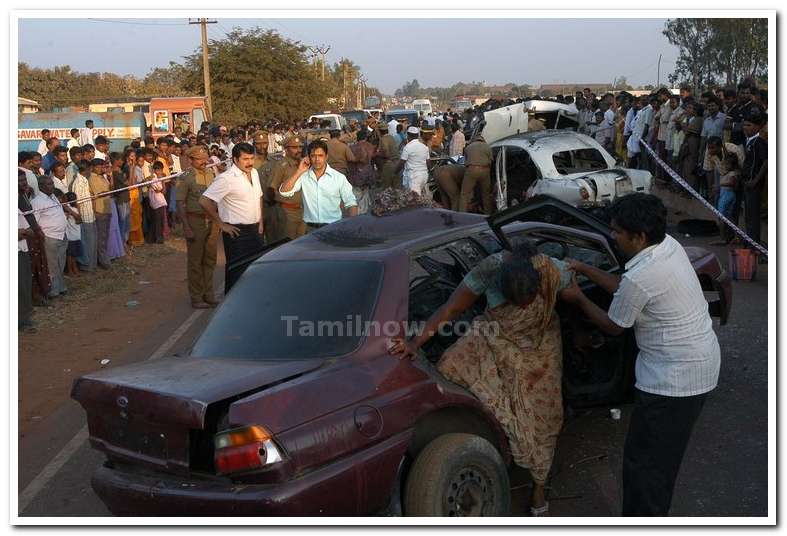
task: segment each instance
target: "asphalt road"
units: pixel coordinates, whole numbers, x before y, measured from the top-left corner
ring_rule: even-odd
[[[708,399],[689,446],[677,484],[671,514],[678,516],[766,516],[768,512],[767,341],[768,268],[762,265],[755,282],[734,282],[734,303],[728,326],[716,327],[723,355],[719,386]],[[102,462],[102,456],[91,449],[84,439],[85,418],[81,407],[74,402],[67,402],[19,442],[20,516],[108,516],[108,512],[90,488],[90,475]],[[614,516],[619,514],[621,501],[621,457],[631,406],[623,405],[621,421],[611,420],[608,406],[579,411],[568,416],[559,442],[549,487],[552,516]],[[175,353],[185,350],[209,318],[210,312],[198,315],[176,341],[171,335],[193,314],[189,308],[174,308],[171,320],[145,341],[131,347],[118,359],[123,362],[139,361],[157,352]],[[512,473],[512,515],[524,515],[529,497],[527,472],[517,470]],[[706,246],[710,239],[678,237],[686,245]],[[714,251],[726,262],[726,249],[709,247]]]

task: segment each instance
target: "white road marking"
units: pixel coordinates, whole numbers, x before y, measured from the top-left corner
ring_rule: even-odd
[[[18,506],[19,515],[24,512],[36,496],[47,486],[49,482],[88,438],[88,428],[85,424],[76,434],[41,471],[26,487],[19,495]],[[193,312],[147,360],[159,359],[164,356],[206,310],[202,309]]]

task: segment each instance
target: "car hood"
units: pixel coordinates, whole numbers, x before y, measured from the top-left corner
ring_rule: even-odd
[[[130,414],[143,415],[148,420],[162,424],[170,423],[197,429],[204,428],[208,406],[213,403],[251,393],[301,375],[318,368],[323,364],[321,360],[260,361],[220,359],[167,357],[156,360],[90,373],[75,380],[72,390],[72,397],[80,403],[88,413],[116,413],[122,409]]]

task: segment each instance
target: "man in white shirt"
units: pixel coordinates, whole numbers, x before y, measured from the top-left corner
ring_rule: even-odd
[[[48,152],[48,141],[50,137],[50,130],[45,128],[41,130],[41,140],[38,146],[37,151],[43,158]]]
[[[107,137],[100,135],[95,138],[95,150],[94,159],[98,158],[102,160],[107,160],[109,153],[109,143]]]
[[[28,185],[36,195],[39,191],[38,180],[34,170],[33,157],[36,153],[25,151],[21,151],[18,155],[18,169],[24,172]]]
[[[387,123],[388,129],[388,134],[392,136],[396,136],[398,122],[393,118]]]
[[[254,166],[255,156],[254,147],[247,143],[238,143],[232,150],[233,165],[225,172],[217,176],[200,197],[199,203],[208,215],[218,226],[221,231],[226,261],[225,266],[225,295],[237,280],[238,276],[231,270],[233,262],[263,250],[263,197],[258,173]]]
[[[95,146],[93,134],[94,124],[93,120],[85,120],[85,128],[79,129],[79,142],[80,146],[88,145],[89,144]]]
[[[349,216],[356,216],[358,212],[357,201],[351,185],[345,176],[327,164],[328,144],[322,140],[315,140],[308,145],[308,157],[302,158],[295,173],[279,186],[279,194],[285,198],[294,196],[296,192],[301,191],[304,211],[303,218],[309,232],[328,224],[338,221],[342,218],[341,202],[344,206]]]
[[[429,157],[428,141],[431,137],[431,133],[423,133],[424,138],[423,141],[419,138],[420,130],[414,126],[410,126],[407,131],[408,142],[403,149],[394,174],[397,174],[403,170],[403,186],[424,196],[428,196],[427,184],[428,178],[428,172],[427,161]]]
[[[708,394],[717,385],[720,366],[720,350],[699,280],[683,247],[666,232],[666,208],[657,196],[639,193],[619,198],[609,209],[614,239],[621,251],[629,257],[624,275],[620,276],[571,260],[569,266],[615,296],[607,313],[586,297],[575,281],[560,294],[563,300],[577,305],[588,319],[606,333],[615,336],[632,327],[640,351],[635,366],[636,400],[624,449],[623,470],[623,515],[647,516],[668,514],[680,465],[693,428]]]
[[[54,184],[51,177],[42,177],[39,181],[40,192],[32,198],[31,203],[32,208],[35,212],[36,219],[45,236],[44,244],[46,253],[48,269],[51,280],[50,299],[66,293],[66,287],[64,279],[64,274],[68,241],[66,235],[66,216],[58,200],[54,195]]]
[[[67,143],[66,148],[70,151],[71,148],[76,147],[81,147],[82,145],[79,138],[79,129],[73,127],[70,131],[70,137]]]

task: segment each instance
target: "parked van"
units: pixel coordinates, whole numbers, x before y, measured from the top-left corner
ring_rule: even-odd
[[[431,103],[429,99],[415,99],[412,103],[412,108],[419,112],[423,112],[424,117],[425,116],[433,111]]]
[[[120,152],[136,138],[143,136],[146,128],[145,116],[142,112],[118,113],[64,112],[66,113],[27,113],[18,115],[18,151],[36,151],[41,139],[41,130],[45,128],[49,129],[51,134],[59,139],[62,146],[66,145],[70,137],[70,130],[74,128],[83,129],[87,120],[94,120],[93,138],[102,135],[109,139],[110,151]]]
[[[180,127],[185,134],[190,128],[192,132],[196,132],[204,121],[210,121],[211,119],[207,104],[207,98],[203,96],[188,97],[154,98],[150,100],[150,109],[152,136],[155,140],[162,136],[173,135],[175,127]]]

